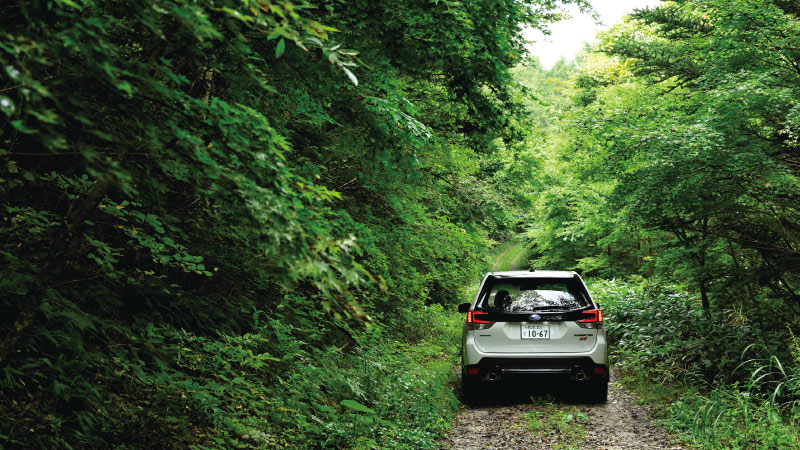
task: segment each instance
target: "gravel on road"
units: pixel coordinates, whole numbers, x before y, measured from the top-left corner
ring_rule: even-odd
[[[607,404],[592,405],[582,401],[574,386],[567,384],[556,384],[552,386],[520,390],[518,385],[491,390],[480,402],[464,406],[448,439],[443,444],[443,449],[474,450],[482,449],[623,450],[669,450],[688,449],[684,445],[674,443],[675,439],[655,424],[647,407],[637,404],[633,395],[619,384],[612,373]],[[559,431],[547,430],[548,416],[568,418],[567,429]],[[534,430],[528,428],[530,413],[541,418],[546,427]]]

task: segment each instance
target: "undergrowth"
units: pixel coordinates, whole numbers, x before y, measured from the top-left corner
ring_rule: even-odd
[[[581,443],[585,435],[584,426],[589,423],[589,418],[575,406],[563,406],[557,409],[552,399],[545,398],[540,400],[534,399],[532,410],[524,415],[527,429],[554,438],[558,443],[556,448],[565,450],[570,449]]]
[[[278,311],[268,316],[260,312],[252,315],[251,333],[206,336],[169,326],[142,325],[123,329],[130,334],[130,345],[110,349],[99,347],[85,350],[80,361],[59,356],[29,375],[24,368],[5,368],[0,381],[5,392],[28,393],[4,399],[5,405],[16,404],[16,414],[5,419],[0,432],[0,448],[104,448],[111,436],[126,436],[126,443],[118,448],[248,448],[357,448],[432,449],[450,426],[449,420],[459,405],[452,392],[453,377],[451,369],[458,341],[456,320],[461,318],[437,306],[420,306],[403,314],[407,326],[424,332],[398,339],[398,330],[374,323],[356,331],[312,308],[305,322]],[[41,409],[57,412],[41,415]]]
[[[623,375],[622,381],[636,391],[644,401],[659,406],[661,420],[669,428],[702,449],[800,449],[800,342],[785,328],[765,327],[751,319],[759,315],[715,308],[703,310],[695,299],[673,287],[651,282],[637,284],[620,281],[593,281],[589,287],[607,314],[607,325],[612,351],[612,362]],[[784,323],[789,327],[792,320],[789,316]],[[781,321],[775,316],[772,323]]]

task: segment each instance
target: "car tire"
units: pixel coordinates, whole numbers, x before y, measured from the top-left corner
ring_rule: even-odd
[[[462,399],[463,403],[468,404],[474,404],[477,398],[478,388],[478,382],[473,377],[469,377],[462,374]]]
[[[591,402],[595,404],[604,404],[607,402],[608,394],[608,380],[591,380],[588,384],[588,397]]]

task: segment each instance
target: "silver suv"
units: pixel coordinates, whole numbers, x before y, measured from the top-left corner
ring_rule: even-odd
[[[466,400],[471,400],[486,383],[495,383],[515,377],[542,375],[561,375],[581,384],[591,402],[604,403],[607,398],[609,371],[607,345],[602,312],[590,295],[583,281],[577,273],[566,271],[512,271],[487,273],[473,303],[459,304],[459,312],[467,314],[463,329],[461,366],[464,396]]]

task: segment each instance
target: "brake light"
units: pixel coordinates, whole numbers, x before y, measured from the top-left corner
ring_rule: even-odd
[[[479,329],[486,329],[492,326],[494,322],[485,320],[481,317],[489,315],[485,312],[471,310],[467,312],[467,322],[466,320],[468,330]]]
[[[467,323],[480,323],[487,324],[492,323],[494,322],[484,320],[477,317],[478,316],[484,316],[489,314],[485,312],[475,311],[469,311],[467,317]]]
[[[601,309],[586,310],[582,314],[590,316],[585,319],[577,320],[579,325],[584,328],[603,328],[603,315]]]

